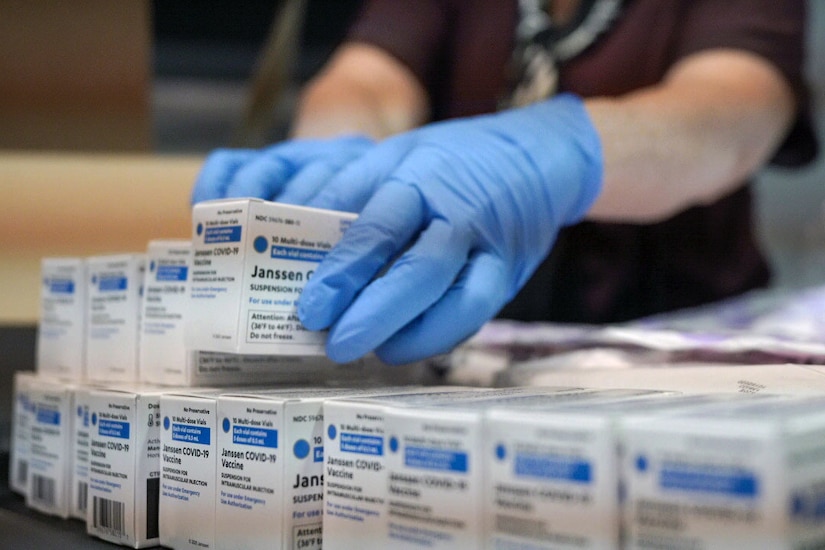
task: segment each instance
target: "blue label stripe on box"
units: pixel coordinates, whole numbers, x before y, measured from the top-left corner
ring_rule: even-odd
[[[211,441],[211,429],[207,427],[187,425],[188,424],[172,423],[172,440],[198,444],[209,445]]]
[[[74,294],[75,290],[75,282],[71,279],[49,279],[48,284],[49,292],[53,294]]]
[[[235,425],[232,429],[232,440],[234,444],[245,445],[277,449],[278,447],[278,430],[270,429],[243,427]]]
[[[305,261],[321,262],[327,255],[327,251],[323,251],[311,250],[300,248],[280,246],[272,246],[271,251],[271,257],[277,259],[285,259]]]
[[[755,498],[759,492],[758,480],[754,474],[745,471],[722,468],[718,470],[706,468],[695,468],[674,465],[663,467],[659,475],[660,486],[664,489],[678,490],[701,493],[707,493],[746,498]]]
[[[128,439],[130,436],[130,424],[127,422],[100,419],[98,426],[98,433],[100,436],[124,439]]]
[[[179,266],[165,265],[163,266],[158,266],[156,274],[156,280],[160,282],[167,282],[186,281],[188,274],[188,266]]]
[[[204,242],[208,244],[211,243],[241,242],[242,226],[236,225],[237,226],[215,227],[206,228],[204,235]]]
[[[37,423],[41,424],[45,424],[58,426],[60,425],[61,415],[58,410],[42,408],[37,408],[36,413],[36,419]]]
[[[554,455],[519,454],[515,457],[514,464],[515,476],[552,480],[570,481],[582,483],[589,483],[592,479],[592,467],[589,462],[576,458]]]
[[[340,438],[340,451],[345,452],[368,455],[379,456],[384,456],[384,447],[383,438],[379,436],[372,436],[353,433],[342,432]]]
[[[468,456],[466,452],[453,451],[421,447],[406,447],[405,451],[404,462],[406,466],[423,469],[464,473],[468,472]]]
[[[98,287],[100,292],[111,291],[119,291],[126,290],[128,285],[127,277],[123,276],[108,276],[100,278]]]

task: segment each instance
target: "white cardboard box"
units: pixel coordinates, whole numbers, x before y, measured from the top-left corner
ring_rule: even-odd
[[[321,549],[321,503],[323,487],[323,440],[321,430],[315,426],[322,424],[322,396],[331,393],[323,391],[313,396],[313,392],[304,392],[306,397],[279,397],[275,395],[222,395],[218,401],[218,417],[221,427],[217,432],[217,448],[219,455],[217,470],[217,496],[215,518],[215,547],[220,548],[296,548]]]
[[[30,446],[30,433],[34,415],[33,403],[31,399],[31,386],[37,379],[37,375],[30,371],[19,371],[14,374],[13,383],[12,414],[9,466],[9,485],[12,490],[24,496],[27,492],[27,483],[29,466]]]
[[[106,384],[97,384],[88,382],[83,384],[78,384],[73,389],[73,417],[69,456],[70,456],[70,479],[69,512],[70,517],[86,522],[88,505],[88,489],[89,473],[91,414],[89,409],[90,394],[92,390],[110,386]]]
[[[69,518],[69,508],[71,469],[71,441],[73,426],[73,409],[74,383],[38,377],[36,382],[30,384],[29,392],[32,410],[30,421],[30,443],[26,498],[26,506],[43,513],[64,518]]]
[[[187,350],[185,343],[186,325],[189,319],[190,291],[193,253],[191,241],[177,240],[152,240],[147,247],[147,252],[140,343],[140,380],[145,383],[185,387],[224,386],[238,385],[310,382],[331,378],[344,379],[364,376],[363,360],[345,366],[338,365],[323,356],[250,355],[193,350]]]
[[[720,407],[711,404],[701,410],[665,416],[635,417],[623,421],[624,454],[622,465],[627,487],[625,506],[627,531],[626,548],[673,547],[692,547],[712,550],[733,548],[768,549],[812,548],[821,545],[825,535],[821,504],[825,493],[825,401],[822,397],[762,399]]]
[[[89,392],[89,453],[87,527],[88,533],[108,541],[135,548],[157,546],[159,539],[159,522],[158,511],[160,487],[160,398],[165,389],[135,386],[131,388],[124,386],[117,389],[94,389]]]
[[[215,516],[216,534],[216,547],[256,549],[289,548],[318,549],[322,547],[323,504],[325,473],[324,402],[333,397],[392,393],[407,390],[395,388],[377,388],[368,390],[332,389],[322,388],[317,390],[280,391],[256,394],[228,393],[218,398],[218,430],[216,450],[219,456],[217,470],[218,497]]]
[[[138,365],[142,288],[144,280],[145,254],[122,254],[90,257],[87,261],[89,282],[87,301],[87,319],[88,325],[87,338],[87,376],[89,380],[105,382],[136,382],[138,378]]]
[[[187,354],[184,345],[184,333],[188,307],[192,249],[191,242],[183,240],[152,240],[147,245],[142,307],[139,347],[139,377],[142,382],[165,384],[185,384],[184,374],[187,363]]]
[[[217,399],[222,390],[198,392],[194,391],[170,392],[161,397],[161,440],[159,524],[159,540],[161,545],[177,549],[190,548],[214,548],[215,477],[216,457],[212,447],[217,427]]]
[[[160,544],[177,549],[190,548],[215,548],[215,515],[217,494],[216,481],[218,457],[217,448],[217,405],[219,396],[230,392],[259,393],[272,392],[273,388],[179,389],[166,392],[161,398],[162,415],[160,432],[161,448],[160,477]]]
[[[486,394],[488,390],[457,387],[422,387],[388,396],[375,396],[367,398],[338,398],[327,401],[324,406],[325,461],[324,508],[323,522],[324,546],[327,550],[360,550],[373,547],[383,540],[386,489],[388,481],[386,465],[387,443],[385,432],[386,409],[392,404],[407,404],[411,405],[463,399],[473,395]]]
[[[737,394],[686,395],[665,393],[658,395],[638,398],[526,406],[515,404],[489,409],[485,417],[483,459],[485,472],[484,521],[485,548],[519,547],[542,548],[586,548],[607,550],[620,547],[621,518],[619,496],[622,490],[619,465],[621,452],[618,419],[623,416],[640,412],[662,414],[725,399],[748,398]]]
[[[81,381],[86,378],[86,302],[87,282],[85,258],[43,258],[41,262],[41,276],[40,309],[37,336],[37,372],[44,375],[68,380]]]
[[[352,214],[282,204],[255,199],[226,199],[199,203],[193,209],[193,261],[190,320],[187,324],[187,348],[194,350],[234,353],[294,355],[324,355],[325,333],[305,330],[298,319],[296,305],[301,292],[319,263],[339,240],[356,216]]]
[[[390,396],[355,399],[337,399],[329,401],[325,406],[326,459],[324,532],[325,536],[324,548],[336,550],[395,546],[403,541],[388,538],[388,527],[398,512],[391,507],[403,498],[404,487],[395,492],[392,488],[404,483],[402,478],[393,479],[390,465],[394,454],[398,452],[399,439],[389,426],[389,420],[397,410],[415,410],[453,403],[462,404],[507,397],[516,398],[556,392],[576,393],[582,390],[571,388],[511,388],[496,390],[465,387],[445,387],[441,388],[423,388],[419,391]],[[461,508],[473,505],[465,501]]]
[[[486,410],[494,406],[503,406],[509,403],[535,406],[584,400],[619,399],[634,399],[650,393],[646,392],[618,390],[602,392],[534,387],[534,393],[525,387],[520,393],[491,392],[489,396],[474,400],[414,407],[404,406],[388,408],[385,421],[389,450],[386,461],[388,476],[385,522],[378,535],[384,537],[381,547],[404,548],[483,548],[483,501],[485,476],[483,454],[486,446],[483,431]]]

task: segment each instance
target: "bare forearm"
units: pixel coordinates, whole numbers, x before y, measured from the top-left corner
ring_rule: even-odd
[[[384,52],[366,45],[350,44],[339,51],[324,71],[309,84],[302,93],[291,133],[295,137],[325,137],[356,133],[363,134],[378,139],[414,128],[427,120],[428,105],[425,93],[413,75],[403,66]]]
[[[602,138],[605,167],[603,193],[588,214],[589,219],[643,223],[660,220],[690,206],[708,203],[732,191],[742,180],[762,166],[785,133],[792,118],[794,109],[792,94],[782,78],[762,61],[741,52],[718,52],[688,61],[683,67],[676,67],[670,78],[660,85],[613,99],[597,98],[586,101],[589,113]]]

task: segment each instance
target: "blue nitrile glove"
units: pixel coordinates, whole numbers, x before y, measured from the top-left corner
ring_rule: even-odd
[[[260,150],[237,150],[223,149],[215,151],[208,157],[201,170],[192,192],[192,202],[197,203],[205,200],[232,197],[254,197],[294,204],[301,204],[317,193],[330,177],[374,145],[368,138],[356,136],[323,140],[296,140],[288,141]]]
[[[387,363],[403,363],[445,352],[471,335],[515,296],[550,250],[560,227],[580,220],[601,189],[602,161],[600,140],[579,98],[566,94],[531,106],[496,114],[434,124],[386,140],[352,162],[306,203],[311,206],[361,213],[307,283],[299,303],[299,318],[311,331],[331,327],[326,351],[333,360],[345,363],[373,350]],[[374,278],[394,260],[384,275]]]

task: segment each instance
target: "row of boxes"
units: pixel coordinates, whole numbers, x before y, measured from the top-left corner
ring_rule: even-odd
[[[132,548],[160,544],[173,548],[322,548],[335,550],[381,548],[601,548],[815,548],[825,543],[825,398],[813,396],[702,394],[622,389],[542,388],[483,389],[466,387],[186,389],[78,387],[27,376],[17,377],[13,464],[28,462],[27,503],[52,514],[49,503],[84,504],[88,533]],[[59,449],[71,449],[57,470],[45,469]],[[80,482],[88,485],[88,497],[68,496]],[[85,481],[80,476],[84,447],[87,456]]]
[[[45,258],[42,263],[42,301],[38,336],[37,371],[46,375],[74,381],[137,382],[191,386],[278,382],[332,366],[324,356],[325,333],[305,330],[298,319],[296,306],[300,293],[317,266],[343,234],[355,215],[251,199],[207,201],[194,207],[192,241],[160,240],[150,242],[145,253],[108,255],[86,258]]]

